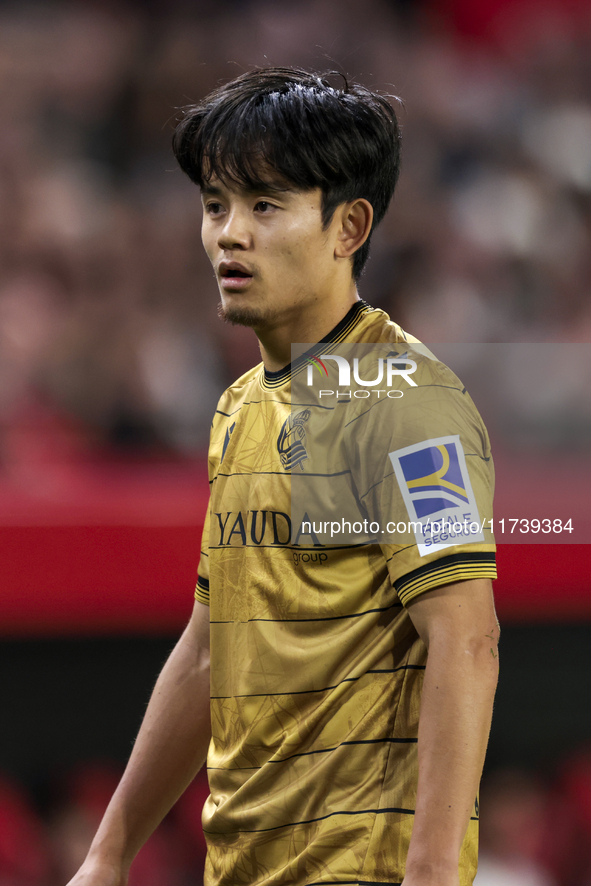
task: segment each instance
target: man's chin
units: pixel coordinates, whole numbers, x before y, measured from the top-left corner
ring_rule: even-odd
[[[269,323],[270,318],[262,311],[245,306],[224,306],[221,301],[218,307],[218,314],[223,321],[234,325],[238,325],[253,328],[265,328]]]

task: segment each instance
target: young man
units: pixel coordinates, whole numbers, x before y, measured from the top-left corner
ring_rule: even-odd
[[[202,816],[209,849],[205,883],[249,886],[337,884],[403,884],[407,886],[469,886],[476,868],[477,791],[488,736],[497,672],[497,626],[492,599],[495,548],[489,533],[425,547],[425,536],[333,544],[290,522],[291,482],[305,477],[307,494],[325,499],[345,476],[344,493],[372,517],[384,503],[411,518],[442,509],[443,494],[489,516],[493,480],[487,434],[458,378],[424,351],[383,313],[362,302],[355,286],[367,257],[371,232],[386,212],[399,171],[399,132],[395,114],[385,98],[345,82],[332,87],[327,79],[298,70],[275,68],[246,73],[187,110],[175,133],[174,150],[181,166],[202,191],[203,243],[217,276],[223,319],[252,327],[260,342],[262,364],[245,374],[222,397],[212,425],[209,465],[211,491],[193,617],[159,678],[125,774],[73,886],[121,886],[137,851],[207,759],[211,793]],[[369,409],[364,399],[292,404],[292,387],[314,361],[339,363],[339,346],[384,346],[393,387]],[[291,365],[292,342],[322,343]],[[347,462],[341,430],[352,425],[355,457]]]

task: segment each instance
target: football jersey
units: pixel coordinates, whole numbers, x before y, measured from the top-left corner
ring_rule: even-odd
[[[249,371],[223,394],[213,421],[209,455],[210,501],[204,529],[196,597],[211,607],[211,741],[207,765],[211,793],[203,811],[203,826],[208,845],[205,884],[231,886],[401,883],[412,829],[417,777],[417,741],[420,695],[427,654],[405,607],[417,594],[457,580],[495,577],[494,540],[486,528],[472,538],[447,532],[426,538],[421,520],[455,504],[484,523],[491,515],[494,476],[487,433],[468,394],[454,374],[425,351],[411,385],[400,375],[399,388],[407,386],[394,411],[384,398],[292,402],[292,394],[311,362],[304,357],[277,373],[266,372],[262,364]],[[323,356],[351,343],[384,344],[401,361],[415,342],[384,314],[359,300],[321,345]],[[377,526],[387,516],[395,522],[413,519],[420,527],[399,539],[374,532],[367,538],[328,539],[318,533],[319,505],[331,498],[333,508],[353,502]],[[462,886],[472,883],[477,855],[476,803],[459,862]],[[292,520],[292,481],[296,477],[311,512],[308,526]]]

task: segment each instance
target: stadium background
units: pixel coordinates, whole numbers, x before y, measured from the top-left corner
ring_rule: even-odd
[[[196,192],[175,167],[169,144],[176,109],[257,62],[339,69],[403,99],[404,169],[394,206],[377,235],[360,293],[426,342],[532,342],[552,344],[591,341],[591,5],[581,0],[529,3],[524,0],[364,0],[310,0],[296,4],[255,0],[97,3],[0,3],[0,871],[2,886],[58,886],[74,871],[128,751],[157,672],[190,612],[206,490],[205,454],[210,417],[221,390],[259,357],[252,333],[218,322],[216,286],[199,243],[200,210]],[[588,545],[503,545],[497,596],[502,626],[502,673],[482,800],[483,851],[498,872],[513,871],[519,884],[591,885],[591,562]],[[502,481],[499,493],[525,509],[565,494],[581,518],[589,520],[590,361],[581,358],[570,409],[562,414],[555,400],[536,399],[536,379],[520,387],[510,414],[519,433],[504,438],[502,419],[492,436]],[[203,855],[198,819],[205,788],[201,778],[142,852],[131,883],[173,886],[198,882]]]

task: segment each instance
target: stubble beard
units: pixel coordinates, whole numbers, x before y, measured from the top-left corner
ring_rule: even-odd
[[[221,300],[218,306],[218,315],[223,321],[232,325],[244,326],[255,329],[264,329],[272,326],[273,312],[268,310],[264,311],[255,309],[245,306],[224,307],[223,303]]]

